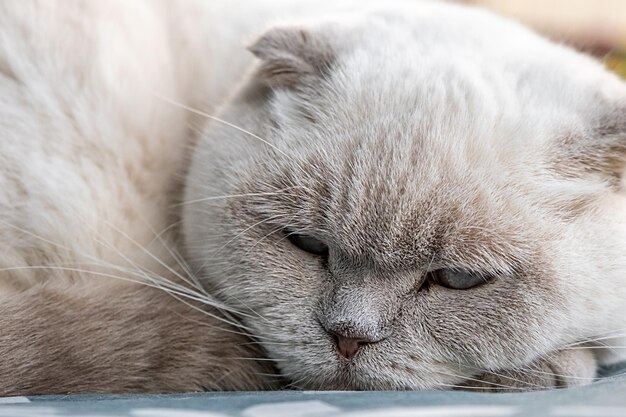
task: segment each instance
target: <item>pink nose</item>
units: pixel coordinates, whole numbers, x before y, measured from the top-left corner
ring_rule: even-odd
[[[362,346],[368,343],[365,339],[353,338],[346,337],[336,334],[334,334],[335,341],[337,349],[340,355],[349,360],[356,356]]]

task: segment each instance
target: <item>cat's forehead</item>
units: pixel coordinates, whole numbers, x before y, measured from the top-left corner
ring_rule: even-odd
[[[371,14],[363,21],[345,30],[352,34],[344,44],[334,45],[331,40],[327,48],[337,49],[334,60],[317,87],[322,94],[320,104],[326,114],[339,120],[366,121],[376,115],[390,117],[397,115],[397,123],[429,125],[443,134],[466,131],[468,137],[482,134],[481,140],[502,140],[513,146],[516,138],[501,129],[520,129],[520,140],[525,142],[546,140],[568,127],[576,129],[579,118],[594,113],[603,76],[596,61],[549,42],[527,29],[483,11],[433,5],[402,12]],[[479,129],[491,129],[493,133],[490,138]]]
[[[367,249],[387,260],[415,258],[418,263],[428,259],[436,251],[465,264],[495,264],[492,255],[498,253],[502,262],[528,250],[524,242],[542,241],[544,209],[553,197],[568,201],[569,195],[552,196],[549,184],[555,179],[551,163],[557,138],[584,136],[597,111],[598,86],[604,75],[596,63],[565,48],[551,44],[527,30],[483,12],[450,12],[445,8],[446,21],[440,13],[380,15],[350,27],[346,43],[335,51],[321,78],[304,78],[309,87],[295,92],[290,89],[276,91],[272,104],[278,130],[276,144],[287,150],[291,160],[281,160],[279,171],[289,178],[277,181],[284,187],[302,187],[303,195],[284,203],[298,210],[294,228],[317,230],[356,253]]]
[[[591,120],[600,118],[600,86],[606,84],[605,74],[598,63],[567,48],[549,42],[527,29],[485,11],[433,3],[393,11],[371,12],[355,20],[347,19],[312,29],[274,31],[261,39],[257,47],[257,56],[267,60],[262,72],[280,87],[274,96],[273,112],[279,125],[289,139],[307,137],[303,147],[328,146],[348,136],[345,131],[371,136],[404,137],[417,143],[429,141],[435,146],[422,146],[423,154],[431,150],[445,156],[438,147],[443,145],[450,152],[478,153],[485,160],[485,154],[502,153],[510,160],[537,157],[554,138],[584,135]],[[299,56],[290,64],[285,64],[285,56]]]
[[[259,198],[268,215],[289,219],[288,229],[315,233],[354,259],[369,259],[391,268],[422,267],[434,260],[461,266],[490,268],[505,270],[513,265],[513,261],[529,250],[525,242],[537,240],[533,227],[519,228],[523,224],[537,224],[529,209],[529,200],[522,197],[521,184],[504,172],[506,162],[493,155],[480,155],[453,149],[443,142],[445,137],[424,135],[420,129],[400,129],[391,121],[372,121],[369,125],[338,131],[322,130],[302,139],[310,143],[317,141],[318,145],[294,150],[278,160],[277,169],[266,171],[272,178],[262,182],[271,185],[271,189],[262,191],[288,190],[277,195],[265,195]]]

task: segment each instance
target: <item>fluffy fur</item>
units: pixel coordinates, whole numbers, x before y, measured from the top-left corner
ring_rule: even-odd
[[[590,59],[546,41],[516,25],[485,12],[427,2],[387,2],[381,10],[341,13],[351,5],[284,1],[72,1],[62,4],[31,0],[0,3],[0,239],[1,243],[0,394],[271,389],[283,381],[296,387],[368,389],[447,388],[463,384],[482,389],[528,389],[576,384],[593,378],[597,358],[586,341],[624,333],[626,223],[621,179],[624,156],[626,87]],[[420,289],[425,271],[445,265],[496,273],[498,280],[472,290],[455,291],[436,286]],[[365,346],[352,361],[342,360],[322,325],[332,322],[375,334],[379,342]],[[310,234],[330,244],[328,263],[295,248],[286,238],[289,231]],[[182,205],[180,192],[190,150],[193,157]],[[183,221],[184,253],[177,250],[179,221]],[[250,46],[258,61],[242,46],[264,31]],[[298,23],[288,16],[308,16],[312,20]],[[277,15],[293,22],[276,24]]]
[[[149,392],[270,388],[273,381],[258,374],[269,374],[272,369],[254,360],[260,356],[251,340],[230,324],[233,319],[211,307],[215,302],[193,281],[175,247],[177,215],[173,205],[178,202],[186,154],[192,142],[192,114],[159,98],[166,97],[193,105],[211,85],[200,76],[204,60],[192,58],[208,45],[208,38],[197,39],[170,24],[186,22],[200,28],[209,11],[196,15],[194,3],[173,10],[157,2],[95,1],[72,1],[61,4],[44,1],[11,1],[0,4],[0,215],[1,266],[0,395],[81,392]]]
[[[626,202],[621,182],[626,141],[626,86],[592,59],[545,40],[525,28],[484,11],[428,2],[325,17],[317,21],[280,25],[267,31],[251,48],[261,62],[220,116],[246,131],[211,122],[197,148],[188,179],[183,219],[187,253],[203,282],[224,302],[259,314],[242,320],[254,333],[270,337],[262,346],[296,387],[323,389],[415,389],[449,387],[468,379],[483,388],[566,386],[592,381],[596,364],[589,340],[621,346],[615,337],[623,334],[626,323]],[[426,272],[449,267],[498,277],[482,286],[462,291],[424,284]],[[344,335],[370,340],[350,362],[338,354],[331,331],[337,325]],[[292,233],[314,237],[330,246],[327,260],[297,249],[287,238]]]

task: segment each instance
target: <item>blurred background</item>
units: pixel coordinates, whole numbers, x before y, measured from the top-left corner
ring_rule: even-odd
[[[551,38],[574,46],[581,50],[592,54],[605,61],[608,67],[626,78],[626,0],[460,0],[460,2],[483,6],[504,15],[512,17],[532,27]]]

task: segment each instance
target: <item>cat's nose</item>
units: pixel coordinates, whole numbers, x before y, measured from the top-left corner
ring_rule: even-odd
[[[337,351],[341,356],[348,360],[352,360],[358,353],[363,346],[379,342],[383,337],[377,333],[368,334],[368,332],[360,332],[354,330],[353,326],[347,326],[343,323],[338,323],[327,328],[325,327],[326,332],[333,337]]]
[[[336,347],[339,354],[348,360],[352,360],[353,356],[354,358],[363,345],[377,342],[368,339],[347,337],[336,333],[329,332],[333,337],[335,341]]]
[[[398,303],[391,298],[386,291],[381,291],[377,286],[365,285],[362,281],[354,280],[341,280],[337,287],[324,294],[320,301],[319,309],[316,313],[316,317],[319,323],[326,332],[333,337],[337,352],[340,356],[351,361],[356,355],[363,351],[366,346],[379,342],[390,336],[392,329],[392,322],[396,314],[395,310]]]

